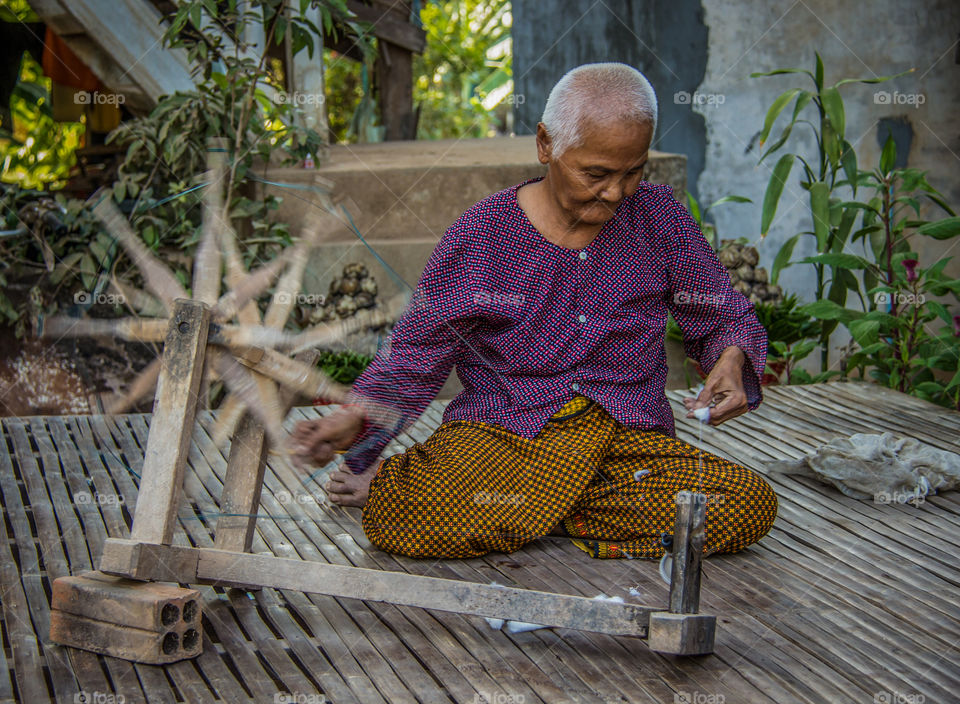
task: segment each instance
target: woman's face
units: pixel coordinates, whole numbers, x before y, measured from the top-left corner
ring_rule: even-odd
[[[643,177],[643,169],[647,160],[652,135],[650,124],[617,121],[603,124],[587,123],[582,130],[582,144],[567,148],[558,158],[552,154],[552,145],[542,123],[538,126],[537,136],[539,160],[548,165],[547,183],[566,220],[579,224],[594,226],[601,225],[611,218],[622,200],[634,193]]]

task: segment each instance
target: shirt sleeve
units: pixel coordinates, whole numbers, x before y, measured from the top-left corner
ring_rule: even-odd
[[[372,362],[356,381],[350,393],[352,403],[361,398],[375,401],[398,410],[399,420],[392,428],[383,428],[368,423],[345,454],[344,461],[351,471],[358,473],[370,467],[393,438],[419,418],[448,378],[458,350],[475,323],[477,310],[470,277],[463,230],[454,225],[446,233],[434,249],[425,267],[410,303]]]
[[[668,243],[669,288],[667,306],[683,332],[685,354],[700,364],[706,373],[710,373],[724,349],[735,345],[744,352],[743,383],[750,411],[756,409],[763,401],[760,380],[766,364],[767,348],[767,334],[757,318],[753,306],[744,295],[733,288],[728,274],[692,217],[675,199],[670,198],[674,225],[672,239]]]

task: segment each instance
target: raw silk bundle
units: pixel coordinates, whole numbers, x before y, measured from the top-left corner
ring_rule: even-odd
[[[834,486],[843,493],[857,499],[868,499],[881,503],[918,501],[927,495],[960,487],[960,455],[932,447],[915,439],[898,437],[890,433],[876,434],[854,434],[847,438],[836,438],[800,459],[779,461],[766,464],[769,472],[810,476]]]

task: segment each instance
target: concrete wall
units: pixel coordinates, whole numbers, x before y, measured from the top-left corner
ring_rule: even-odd
[[[684,97],[693,95],[704,76],[707,53],[707,33],[699,0],[672,0],[668,2],[636,2],[628,0],[513,0],[513,69],[516,96],[522,96],[514,110],[516,134],[534,134],[550,89],[565,72],[583,63],[613,61],[631,64],[645,74],[659,95],[658,129],[653,146],[658,150],[684,154],[688,161],[688,189],[697,194],[697,177],[704,165],[705,129],[703,117],[693,112]]]
[[[943,0],[844,2],[808,0],[802,3],[784,2],[704,0],[705,18],[710,34],[706,74],[698,90],[703,94],[723,96],[723,102],[696,107],[706,120],[706,163],[698,179],[702,200],[711,200],[732,192],[752,197],[756,204],[723,206],[714,215],[722,236],[758,238],[761,200],[776,156],[758,166],[759,148],[755,143],[767,108],[780,92],[810,79],[796,76],[749,78],[750,73],[785,67],[813,68],[815,49],[822,55],[828,84],[846,77],[877,77],[916,68],[914,73],[883,84],[849,84],[840,88],[846,105],[847,137],[857,150],[861,168],[873,168],[878,162],[883,121],[893,119],[905,123],[912,137],[901,149],[907,165],[928,170],[930,180],[956,209],[960,206],[960,131],[956,117],[960,104],[960,68],[955,61],[960,17],[960,3]],[[795,168],[769,236],[759,246],[762,264],[769,266],[783,241],[794,233],[811,228],[808,201]],[[781,280],[786,288],[811,301],[816,286],[811,266],[797,264],[784,272]],[[947,251],[949,246],[930,240],[919,242],[922,267],[944,256],[960,254],[960,250]],[[810,130],[796,130],[792,151],[811,154],[817,149]],[[916,95],[919,106],[876,102],[879,90],[905,101]],[[960,276],[960,262],[954,260],[948,270]],[[809,244],[795,255],[813,253]]]

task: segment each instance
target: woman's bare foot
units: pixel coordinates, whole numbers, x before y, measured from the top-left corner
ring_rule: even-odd
[[[346,469],[340,469],[332,473],[324,487],[331,502],[343,506],[363,508],[367,502],[370,484],[378,469],[377,464],[360,474],[356,474]]]

